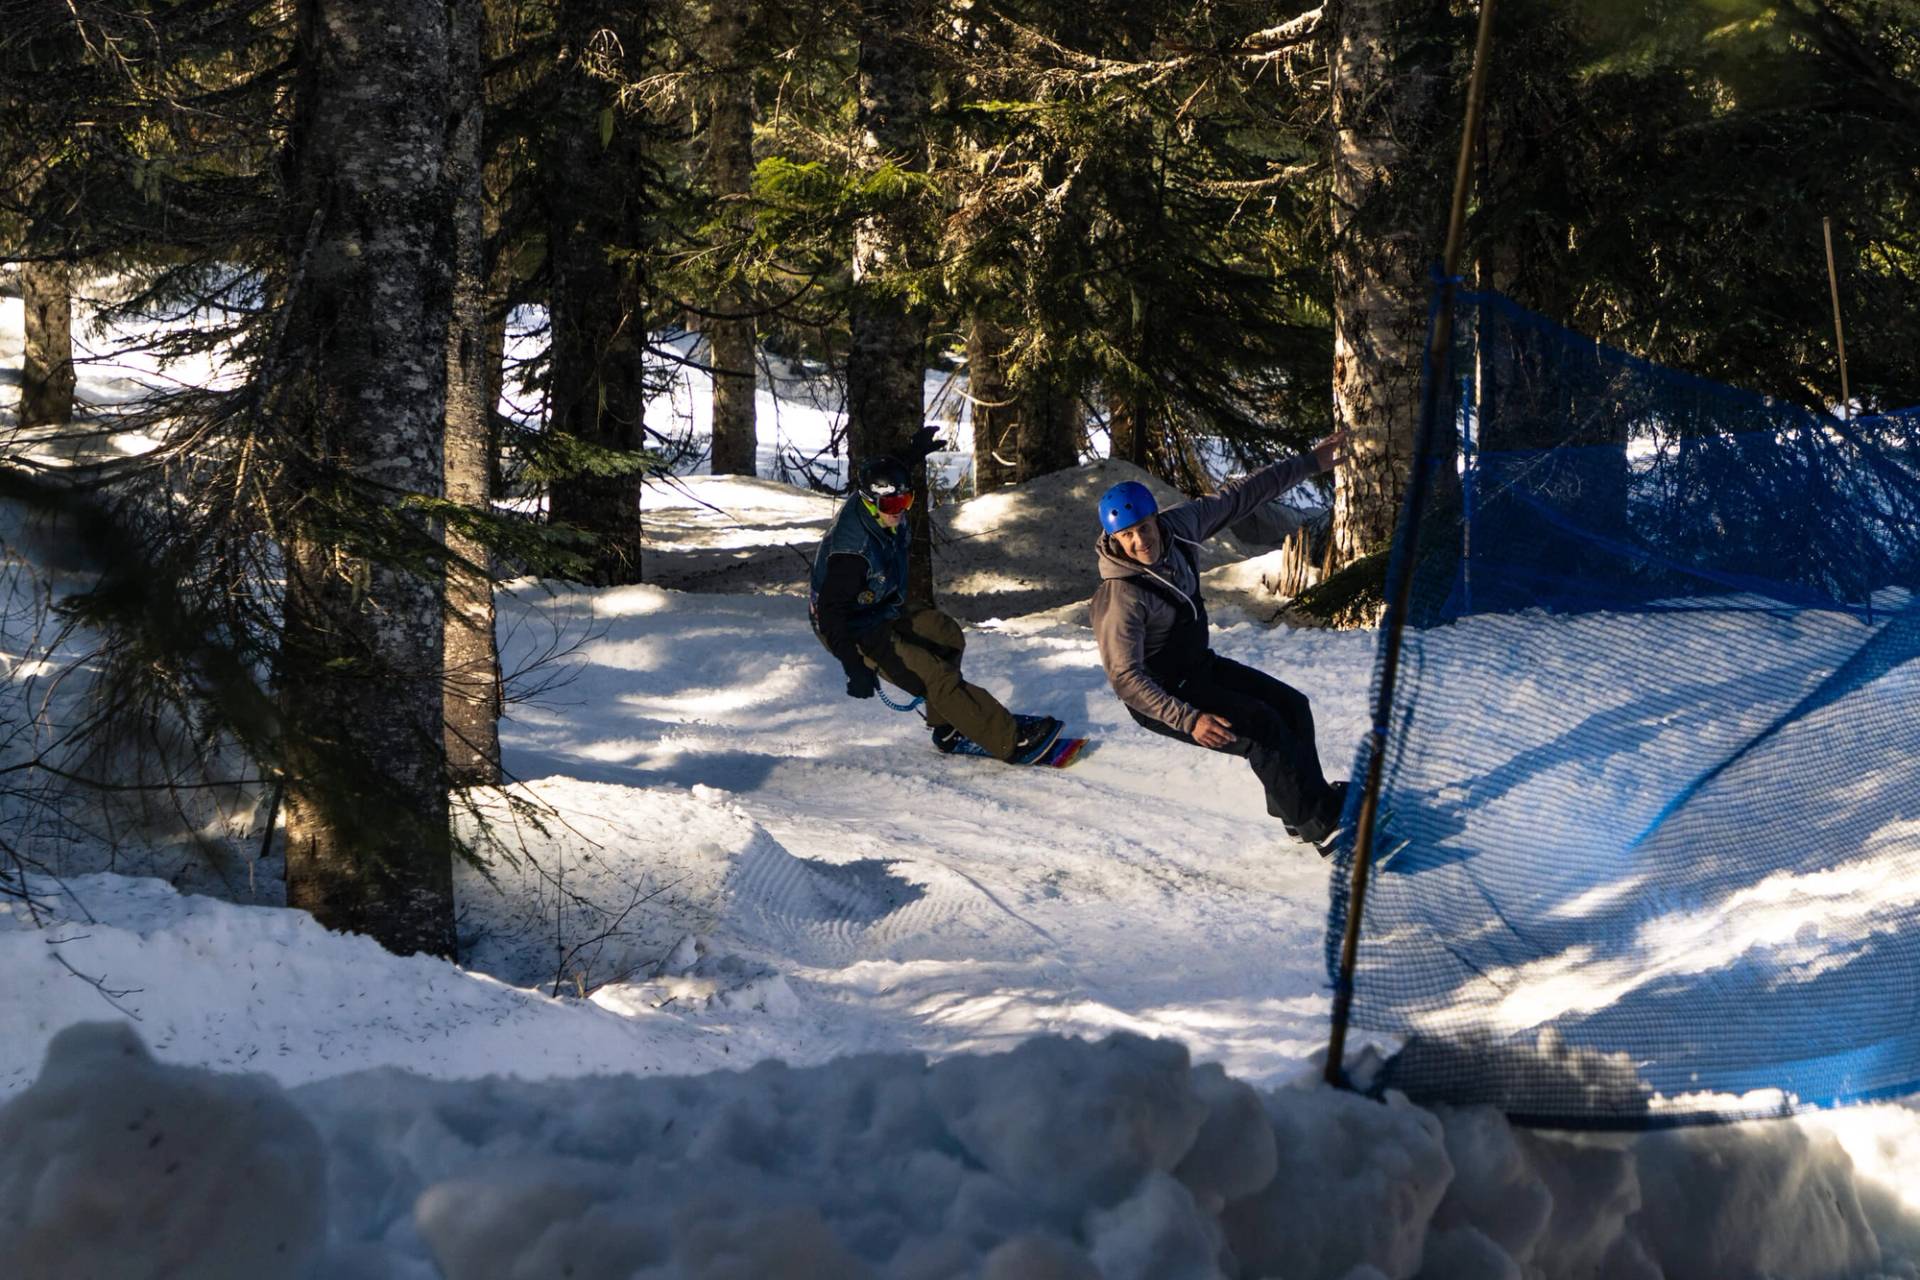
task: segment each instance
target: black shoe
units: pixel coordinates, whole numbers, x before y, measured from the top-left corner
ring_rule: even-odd
[[[1328,794],[1315,815],[1300,822],[1297,829],[1289,825],[1288,832],[1320,848],[1323,856],[1328,856],[1332,844],[1339,836],[1348,790],[1348,782],[1342,781],[1330,785]]]
[[[1029,722],[1023,717],[1018,723],[1019,727],[1011,763],[1028,764],[1041,757],[1058,736],[1064,723],[1052,717],[1036,717]]]
[[[956,751],[964,739],[955,726],[949,725],[942,725],[931,728],[931,737],[934,746],[943,753],[951,754]]]

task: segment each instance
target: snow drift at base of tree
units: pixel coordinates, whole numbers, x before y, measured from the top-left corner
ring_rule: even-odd
[[[29,1280],[69,1275],[317,1280],[510,1280],[567,1275],[587,1280],[860,1280],[1254,1280],[1481,1280],[1535,1276],[1647,1280],[1756,1275],[1789,1280],[1915,1276],[1911,1262],[1882,1245],[1911,1224],[1887,1219],[1886,1197],[1860,1193],[1849,1157],[1834,1138],[1777,1122],[1586,1139],[1515,1131],[1491,1109],[1427,1112],[1391,1094],[1384,1103],[1310,1084],[1259,1092],[1168,1043],[1119,1034],[1098,1043],[1039,1036],[1002,1055],[864,1055],[809,1069],[765,1062],[748,1071],[683,1078],[592,1077],[547,1087],[509,1078],[440,1082],[386,1069],[284,1089],[269,1079],[155,1062],[126,1025],[80,1024],[54,1038],[38,1081],[0,1108],[0,1228]]]

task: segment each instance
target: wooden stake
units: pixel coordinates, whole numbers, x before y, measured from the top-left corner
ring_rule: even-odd
[[[1386,637],[1375,703],[1363,797],[1355,828],[1355,842],[1343,939],[1333,993],[1331,1028],[1324,1071],[1326,1082],[1344,1088],[1343,1056],[1365,897],[1369,881],[1386,745],[1406,615],[1409,607],[1419,525],[1428,495],[1439,412],[1447,381],[1446,369],[1452,341],[1455,284],[1463,240],[1467,198],[1485,93],[1494,0],[1481,0],[1476,46],[1455,173],[1438,306],[1428,346],[1423,406],[1415,455],[1402,508],[1401,525],[1407,540],[1394,559],[1394,580],[1388,584],[1385,618]]]
[[[1848,378],[1839,292],[1830,217],[1823,217],[1823,233],[1835,329],[1841,389],[1842,420],[1850,420],[1852,407]]]

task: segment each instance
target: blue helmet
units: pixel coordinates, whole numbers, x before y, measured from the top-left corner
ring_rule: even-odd
[[[1099,512],[1101,524],[1107,533],[1116,533],[1156,514],[1157,502],[1151,490],[1145,485],[1136,481],[1126,481],[1115,485],[1106,491],[1099,500]]]

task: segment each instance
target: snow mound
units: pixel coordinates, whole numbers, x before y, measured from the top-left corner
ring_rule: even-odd
[[[944,924],[975,948],[994,926],[964,880],[928,867],[908,878],[891,858],[853,858],[842,861],[797,857],[755,821],[732,795],[709,786],[640,788],[560,777],[532,781],[477,800],[463,823],[470,841],[486,826],[493,854],[488,871],[462,865],[458,876],[463,958],[469,966],[518,986],[554,985],[561,994],[591,995],[605,1007],[618,1010],[666,1006],[792,1012],[796,1003],[779,967],[845,964],[878,946],[907,945],[925,949]]]
[[[1046,610],[1080,608],[1069,620],[1084,621],[1084,605],[1099,580],[1092,546],[1098,531],[1095,506],[1101,492],[1127,479],[1147,484],[1164,507],[1186,500],[1177,490],[1129,463],[1108,459],[1051,473],[932,511],[932,542],[940,605],[964,621],[1017,617]],[[677,589],[706,592],[804,593],[814,549],[838,507],[838,500],[769,481],[731,477],[687,476],[646,492],[648,551],[672,555],[647,561],[648,582]],[[1218,568],[1261,552],[1224,532],[1200,550],[1202,568]]]
[[[727,910],[728,881],[743,858],[790,858],[755,821],[713,789],[641,788],[555,776],[476,795],[460,822],[462,834],[489,862],[486,871],[462,863],[456,881],[463,958],[469,966],[518,986],[555,982],[580,992],[629,979],[660,964],[684,935],[713,932]]]
[[[0,1238],[5,1238],[11,1276],[131,1280],[190,1275],[199,1280],[235,1280],[304,1275],[320,1248],[327,1206],[320,1194],[325,1159],[315,1128],[271,1080],[158,1064],[127,1024],[89,1023],[71,1026],[52,1039],[39,1079],[0,1110]]]
[[[84,1025],[58,1037],[38,1083],[0,1110],[0,1221],[32,1275],[333,1277],[510,1280],[533,1277],[815,1280],[1205,1280],[1286,1275],[1291,1280],[1425,1280],[1597,1276],[1626,1280],[1729,1275],[1815,1280],[1916,1275],[1876,1237],[1839,1144],[1787,1122],[1584,1139],[1516,1131],[1491,1109],[1428,1112],[1391,1095],[1385,1104],[1313,1085],[1259,1093],[1168,1043],[1120,1033],[1097,1043],[1043,1036],[995,1056],[862,1055],[803,1070],[768,1061],[748,1071],[683,1078],[596,1077],[540,1089],[512,1079],[433,1081],[387,1069],[280,1090],[271,1080],[156,1065],[127,1027]]]
[[[1099,580],[1093,544],[1098,534],[1097,500],[1107,488],[1127,480],[1147,484],[1163,508],[1187,500],[1180,492],[1128,462],[1103,459],[1091,464],[1057,471],[933,512],[936,579],[943,607],[962,619],[1010,618],[1069,605],[1081,607],[1069,620],[1084,622],[1084,608]],[[1258,552],[1224,531],[1199,551],[1202,569],[1222,566]]]
[[[622,1067],[704,1069],[729,1062],[719,1046],[706,1047],[666,1015],[636,1009],[623,1018],[586,1005],[553,1000],[423,956],[396,957],[365,937],[329,932],[302,911],[239,905],[177,892],[159,881],[98,874],[66,881],[69,899],[31,880],[50,910],[40,928],[17,900],[0,899],[0,969],[8,974],[9,996],[0,1006],[0,1098],[29,1082],[54,1033],[80,1016],[107,1016],[116,1010],[133,1020],[157,1053],[193,1065],[264,1071],[286,1084],[389,1064],[451,1078],[506,1072],[537,1079]],[[79,974],[99,982],[95,992]]]

